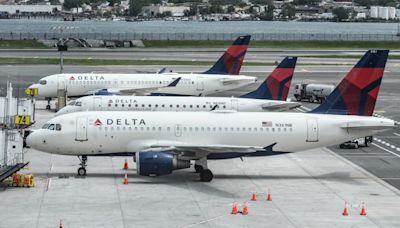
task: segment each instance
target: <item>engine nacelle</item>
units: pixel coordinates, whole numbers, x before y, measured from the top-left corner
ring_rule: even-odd
[[[171,174],[173,170],[181,169],[190,167],[190,161],[186,160],[181,160],[177,158],[177,156],[169,153],[159,152],[137,152],[135,155],[136,159],[137,171],[138,174],[144,176],[157,176]]]

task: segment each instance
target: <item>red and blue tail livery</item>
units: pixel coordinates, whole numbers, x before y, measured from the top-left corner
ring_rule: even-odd
[[[349,115],[372,116],[380,87],[389,52],[389,50],[368,50],[365,54],[334,90],[319,107],[311,111],[313,113],[336,114]]]
[[[281,100],[285,101],[287,98],[292,79],[296,64],[297,60],[297,57],[286,57],[258,88],[258,89],[247,94],[240,96],[242,98],[265,99],[274,100]]]
[[[241,36],[237,38],[234,42],[213,66],[203,74],[218,74],[237,75],[239,74],[249,43],[251,38],[250,34],[245,36]]]

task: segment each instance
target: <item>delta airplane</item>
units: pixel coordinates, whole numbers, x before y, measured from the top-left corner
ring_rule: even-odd
[[[29,88],[38,88],[38,96],[47,98],[47,100],[56,97],[58,91],[66,91],[67,97],[77,97],[89,95],[119,94],[134,95],[159,95],[192,96],[208,95],[213,93],[230,90],[251,84],[256,82],[256,77],[238,75],[240,71],[248,45],[250,41],[250,36],[241,36],[234,42],[217,62],[210,69],[203,73],[198,73],[180,74],[167,72],[167,73],[143,74],[87,73],[67,73],[51,75],[40,79],[39,83],[31,85]],[[182,78],[177,86],[169,87],[168,85],[179,77]]]
[[[297,57],[286,57],[255,91],[246,94],[238,98],[220,97],[189,97],[151,96],[88,96],[79,98],[71,102],[66,106],[57,112],[56,116],[68,113],[83,111],[200,111],[223,110],[230,110],[251,112],[274,111],[287,111],[299,107],[301,103],[295,102],[286,102],[297,59]]]
[[[147,176],[171,174],[173,170],[190,167],[191,160],[195,160],[195,168],[200,174],[200,180],[208,182],[213,179],[213,174],[207,167],[207,159],[224,159],[257,156],[268,156],[333,145],[354,139],[372,135],[395,127],[394,120],[372,117],[388,54],[388,50],[368,51],[321,105],[310,113],[242,112],[223,111],[203,112],[134,112],[130,111],[106,112],[93,111],[72,113],[56,117],[47,122],[42,129],[35,130],[27,138],[28,146],[41,151],[64,155],[77,156],[81,158],[81,166],[78,170],[78,175],[86,175],[87,156],[108,156],[127,155],[134,156],[137,166],[137,174]]]

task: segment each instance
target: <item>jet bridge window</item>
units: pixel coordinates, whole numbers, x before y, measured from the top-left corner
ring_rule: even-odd
[[[48,84],[47,83],[47,81],[45,80],[41,80],[40,79],[39,84],[44,85]]]

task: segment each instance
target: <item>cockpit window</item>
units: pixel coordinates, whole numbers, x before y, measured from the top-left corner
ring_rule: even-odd
[[[47,129],[48,128],[50,124],[44,124],[42,128],[43,129]]]
[[[71,106],[75,105],[76,101],[71,101],[71,102],[67,104]]]
[[[50,130],[54,130],[55,129],[55,125],[54,124],[50,124],[48,128]]]
[[[39,84],[44,85],[48,84],[47,83],[47,81],[45,80],[41,80],[40,79]]]
[[[56,124],[56,131],[61,131],[61,125],[60,124]]]
[[[75,106],[82,106],[82,103],[79,101],[78,100],[75,104]]]

